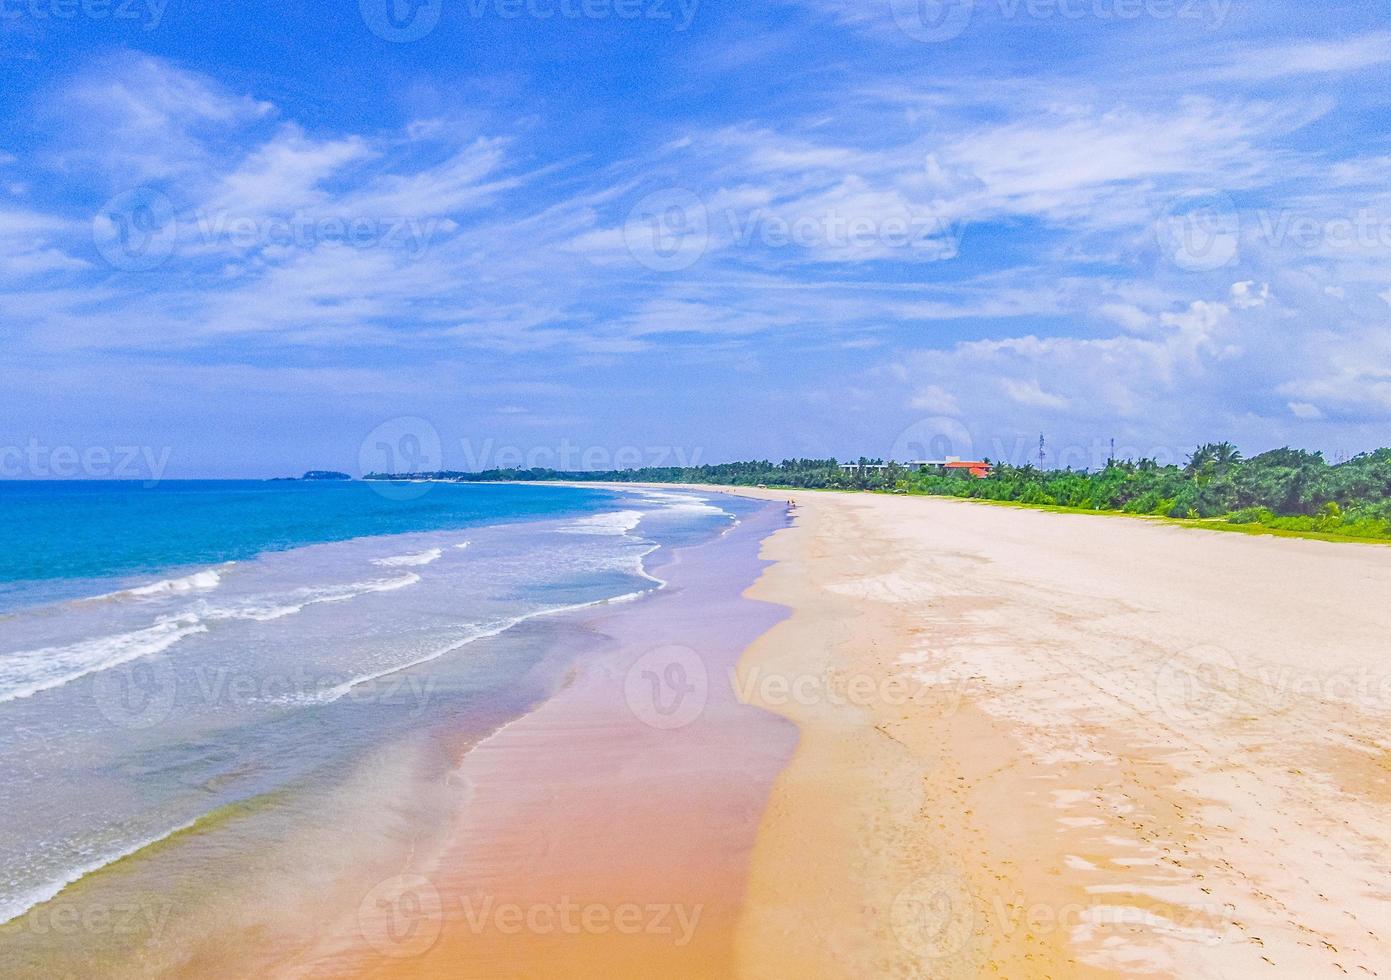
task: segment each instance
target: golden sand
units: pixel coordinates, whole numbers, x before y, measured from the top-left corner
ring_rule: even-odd
[[[799,528],[773,536],[766,553],[777,560],[751,594],[792,606],[795,614],[747,650],[740,672],[764,676],[751,701],[788,716],[801,727],[800,749],[774,788],[756,848],[738,940],[737,974],[749,977],[1208,977],[1386,975],[1391,969],[1391,732],[1391,548],[1205,533],[1131,519],[1051,514],[938,499],[796,493]],[[791,698],[768,677],[820,674],[829,668],[836,696]]]

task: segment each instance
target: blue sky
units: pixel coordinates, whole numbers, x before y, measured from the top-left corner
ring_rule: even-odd
[[[3,0],[0,4],[0,403],[4,476],[126,475],[101,459],[136,446],[168,476],[268,476],[323,466],[358,471],[382,459],[455,467],[520,462],[577,467],[761,457],[950,454],[1022,459],[1045,432],[1053,462],[1097,466],[1114,438],[1120,451],[1178,459],[1195,442],[1229,437],[1251,452],[1289,443],[1344,455],[1391,443],[1391,140],[1388,136],[1391,6],[1383,2],[1310,5],[1264,0],[799,0],[747,5],[686,0],[421,0],[217,5],[176,0]]]

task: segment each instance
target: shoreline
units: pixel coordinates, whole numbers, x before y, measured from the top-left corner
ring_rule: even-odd
[[[194,965],[203,976],[238,975],[219,948],[224,940],[256,935],[258,940],[242,954],[238,967],[254,963],[267,972],[294,974],[303,960],[303,946],[317,944],[336,896],[355,911],[361,894],[351,881],[378,866],[384,871],[421,852],[432,832],[445,826],[434,814],[451,818],[463,802],[452,779],[460,757],[542,705],[573,681],[577,663],[603,648],[603,638],[586,624],[596,618],[627,618],[670,585],[661,576],[689,545],[676,544],[658,554],[655,566],[647,567],[654,547],[643,550],[640,590],[521,615],[502,629],[469,638],[469,661],[514,662],[522,667],[511,696],[479,703],[466,671],[432,668],[428,662],[460,656],[459,648],[390,671],[405,676],[428,672],[449,695],[417,725],[405,725],[346,766],[314,774],[312,779],[241,798],[88,870],[0,930],[0,958],[25,976],[98,968],[129,976],[185,972]],[[87,923],[125,907],[142,911],[140,929],[110,929],[96,935]],[[268,862],[285,862],[284,882],[268,872]],[[348,814],[348,821],[325,821],[315,812]],[[399,695],[407,702],[428,688],[423,684]],[[191,866],[204,869],[197,877],[185,873]]]
[[[529,709],[472,740],[445,723],[417,733],[353,775],[348,825],[307,826],[285,844],[314,888],[315,902],[290,901],[286,870],[266,855],[248,882],[264,907],[242,912],[246,890],[212,887],[213,902],[193,918],[254,942],[258,972],[283,977],[788,977],[1052,977],[1370,975],[1391,958],[1391,939],[1376,928],[1390,888],[1391,670],[1382,653],[1390,628],[1391,554],[1249,535],[1189,535],[1163,521],[1086,521],[1027,507],[955,508],[956,499],[658,484],[653,488],[746,496],[769,504],[706,542],[674,547],[650,573],[668,584],[641,597],[536,619],[503,642],[571,652],[569,674]],[[203,938],[188,952],[183,921],[162,950],[189,954],[164,971],[234,977],[247,964]]]
[[[603,640],[602,650],[578,664],[566,688],[463,752],[447,778],[463,795],[437,852],[418,856],[376,884],[318,948],[298,958],[282,975],[388,977],[551,975],[604,978],[633,975],[704,977],[729,974],[749,854],[769,787],[790,754],[796,731],[774,714],[740,704],[726,680],[746,645],[786,614],[780,607],[741,595],[760,572],[759,545],[783,521],[777,507],[757,512],[709,542],[674,549],[669,561],[651,570],[670,584],[641,602],[572,617]]]

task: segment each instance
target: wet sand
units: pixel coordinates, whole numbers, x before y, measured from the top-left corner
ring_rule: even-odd
[[[448,780],[464,794],[443,848],[417,854],[366,892],[352,915],[324,942],[281,972],[296,976],[435,977],[713,977],[730,975],[748,862],[771,785],[796,746],[796,728],[778,715],[738,702],[729,679],[744,648],[787,614],[780,606],[740,597],[760,572],[760,541],[786,522],[774,507],[746,520],[718,541],[676,551],[676,562],[654,570],[669,586],[644,600],[601,608],[581,621],[605,642],[603,652],[580,665],[567,689],[462,755]]]

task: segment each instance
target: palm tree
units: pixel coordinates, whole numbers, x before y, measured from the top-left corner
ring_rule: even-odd
[[[1184,471],[1186,475],[1197,477],[1206,473],[1212,468],[1216,455],[1216,447],[1211,444],[1205,444],[1196,448],[1190,456]]]
[[[1213,462],[1217,472],[1223,473],[1241,462],[1243,458],[1239,450],[1230,442],[1224,441],[1211,447],[1213,454]]]

